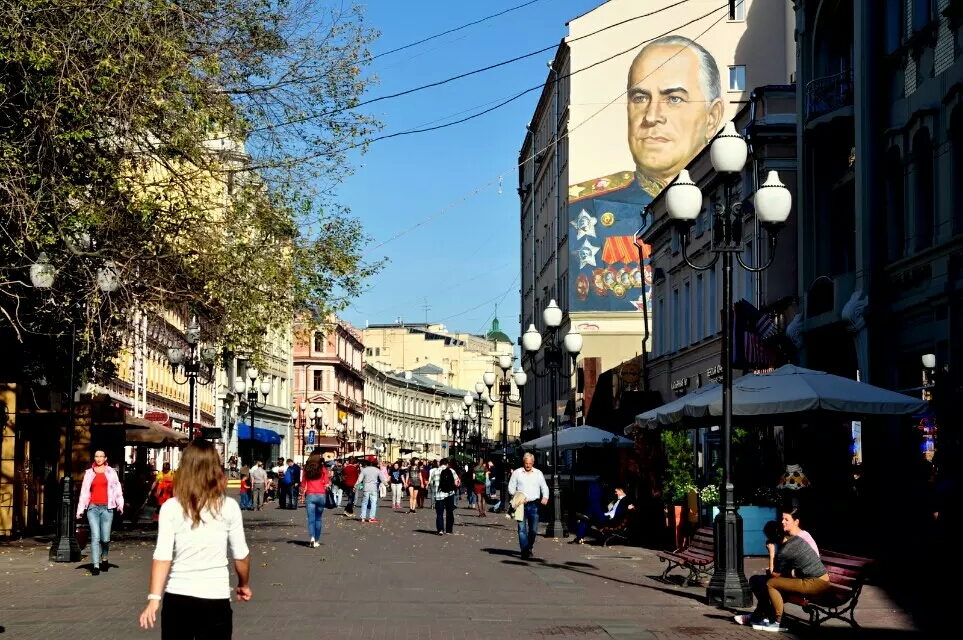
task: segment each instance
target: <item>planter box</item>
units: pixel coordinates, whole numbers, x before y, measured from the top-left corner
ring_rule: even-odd
[[[777,509],[773,507],[747,506],[739,506],[738,511],[743,520],[743,550],[744,556],[766,556],[765,540],[763,528],[768,521],[778,519]],[[719,511],[719,507],[712,507],[712,514],[713,522]]]

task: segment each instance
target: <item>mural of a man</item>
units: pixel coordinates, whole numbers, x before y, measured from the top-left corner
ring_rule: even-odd
[[[724,110],[719,69],[713,57],[704,47],[684,36],[670,35],[653,40],[640,50],[630,65],[627,86],[627,142],[635,165],[634,169],[569,186],[570,218],[576,227],[579,219],[605,220],[607,224],[597,230],[593,243],[605,247],[625,236],[629,246],[641,220],[639,214],[711,140],[723,124]],[[597,292],[580,305],[584,310],[639,310],[643,300],[601,300]],[[638,264],[637,258],[630,259],[625,252],[602,252],[604,266],[632,267]],[[583,243],[573,244],[571,248],[576,256]]]

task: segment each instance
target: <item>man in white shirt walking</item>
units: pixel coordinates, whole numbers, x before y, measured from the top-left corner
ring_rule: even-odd
[[[534,467],[534,456],[530,453],[526,453],[523,458],[523,467],[515,470],[511,476],[508,489],[510,496],[518,493],[523,494],[527,502],[520,508],[524,509],[523,517],[518,522],[518,536],[522,559],[530,559],[533,555],[533,548],[537,534],[539,521],[538,510],[539,502],[543,505],[548,504],[549,492],[543,473]]]
[[[267,473],[263,467],[263,461],[258,460],[250,472],[254,505],[256,510],[260,510],[264,501],[267,479]]]

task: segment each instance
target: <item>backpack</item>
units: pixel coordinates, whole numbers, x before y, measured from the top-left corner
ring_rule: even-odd
[[[439,491],[445,493],[453,493],[457,487],[455,474],[450,468],[446,468],[441,472],[439,482]]]
[[[334,486],[343,487],[344,485],[344,478],[343,469],[335,469],[333,476],[331,481]]]

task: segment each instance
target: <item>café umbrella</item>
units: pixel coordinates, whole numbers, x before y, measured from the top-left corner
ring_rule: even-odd
[[[733,382],[733,415],[738,418],[751,419],[776,415],[785,416],[800,415],[822,412],[852,416],[913,415],[923,412],[928,405],[924,400],[840,376],[790,365],[786,365],[769,373],[745,375]],[[711,385],[670,403],[638,415],[635,425],[645,428],[707,424],[722,415],[722,388],[718,385]]]

